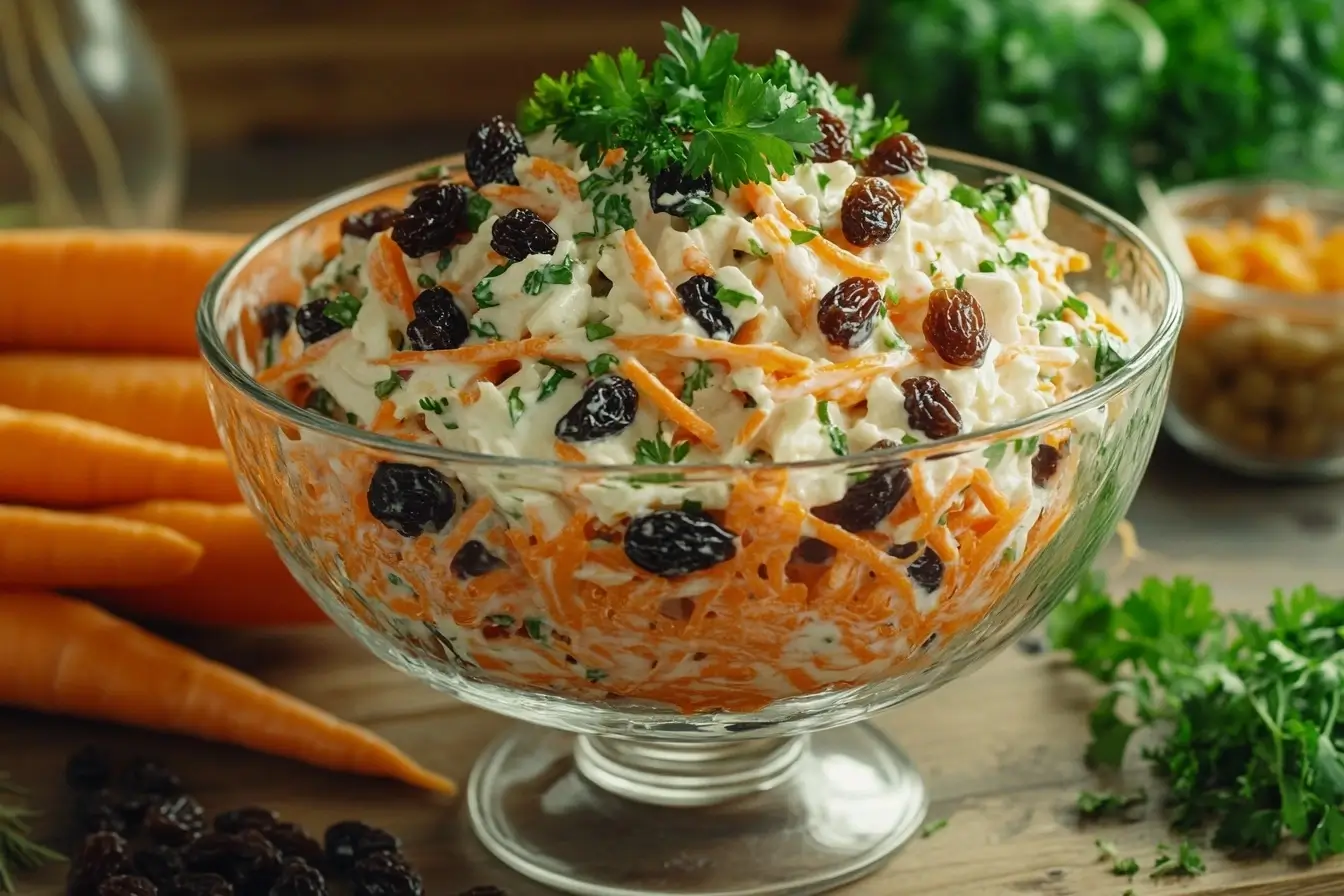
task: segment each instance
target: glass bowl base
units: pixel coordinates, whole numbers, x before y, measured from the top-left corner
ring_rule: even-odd
[[[801,737],[700,746],[592,738],[529,726],[516,726],[492,745],[473,769],[468,788],[469,813],[477,836],[496,857],[524,875],[563,892],[583,896],[800,896],[825,892],[872,872],[919,831],[929,808],[924,783],[906,755],[870,725],[855,724]]]

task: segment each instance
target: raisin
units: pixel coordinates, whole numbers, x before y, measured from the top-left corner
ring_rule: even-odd
[[[675,289],[685,312],[696,321],[705,333],[712,338],[727,340],[731,338],[735,330],[734,324],[724,311],[721,302],[717,299],[718,283],[713,277],[705,275],[694,275]]]
[[[631,381],[618,375],[608,374],[594,380],[587,385],[581,398],[557,421],[554,431],[556,438],[566,442],[588,442],[608,437],[623,431],[634,422],[638,409],[638,393]]]
[[[142,824],[150,807],[161,800],[159,796],[148,794],[123,794],[117,798],[114,805],[116,810],[124,821],[127,830],[134,830]]]
[[[650,202],[654,211],[684,218],[692,208],[708,199],[712,196],[713,186],[712,178],[709,172],[695,177],[686,176],[682,168],[675,165],[669,165],[651,179],[649,189]]]
[[[293,323],[297,309],[294,305],[284,302],[274,302],[259,307],[256,312],[256,316],[263,339],[274,339],[284,335]]]
[[[328,390],[319,387],[312,390],[303,402],[304,409],[313,411],[329,419],[338,420],[345,422],[347,418],[334,398]]]
[[[948,438],[960,432],[962,422],[960,414],[951,397],[939,381],[929,376],[915,376],[902,381],[901,389],[904,394],[904,407],[909,418],[911,428],[923,433],[932,439]]]
[[[209,873],[185,873],[175,877],[170,885],[162,891],[161,896],[234,896],[234,890],[231,884],[220,875]]]
[[[849,154],[850,146],[848,127],[844,120],[830,111],[820,108],[811,108],[810,113],[817,116],[822,138],[811,146],[811,161],[816,162],[832,162],[842,160]]]
[[[278,813],[264,807],[248,806],[219,813],[215,818],[213,824],[214,830],[221,833],[238,833],[250,829],[268,831],[278,823]]]
[[[509,261],[519,262],[531,255],[550,255],[556,250],[559,240],[558,234],[532,210],[519,208],[511,210],[492,224],[490,246]]]
[[[427,530],[439,530],[448,523],[456,508],[456,499],[446,479],[435,470],[425,467],[401,463],[381,462],[371,478],[367,494],[369,510],[372,516],[384,525],[409,538],[419,536]]]
[[[868,174],[879,176],[896,175],[921,171],[928,166],[928,155],[923,143],[910,133],[899,133],[887,138],[876,145],[864,162],[864,169]]]
[[[343,821],[334,824],[325,831],[324,839],[327,860],[331,867],[338,871],[348,871],[361,859],[381,853],[396,853],[400,847],[400,842],[396,837],[387,832],[358,821]]]
[[[916,555],[919,549],[919,543],[912,541],[893,545],[886,550],[889,555],[898,559],[908,559]]]
[[[93,791],[107,787],[112,777],[111,760],[105,750],[92,745],[87,745],[71,755],[67,761],[65,772],[65,779],[68,786],[77,791]]]
[[[96,896],[99,886],[108,878],[130,871],[130,864],[126,841],[118,834],[111,832],[99,832],[90,835],[85,839],[78,853],[71,861],[67,884],[67,893],[71,896]]]
[[[392,853],[377,853],[358,860],[350,872],[355,896],[423,896],[423,881],[419,874],[399,855]]]
[[[450,570],[459,580],[481,576],[505,565],[503,561],[491,553],[481,541],[473,539],[465,543],[454,556],[450,564]]]
[[[981,306],[972,294],[963,289],[942,288],[933,290],[929,297],[926,315],[923,324],[923,333],[930,346],[934,348],[945,363],[954,367],[978,367],[982,365],[989,346],[990,338]]]
[[[870,337],[875,325],[878,312],[883,302],[883,293],[874,280],[863,277],[852,277],[838,283],[827,292],[818,304],[817,317],[819,330],[831,345],[845,349],[857,348]]]
[[[834,557],[837,551],[834,547],[818,539],[811,537],[803,537],[793,552],[792,558],[800,562],[815,564],[828,564]]]
[[[628,558],[638,567],[659,576],[669,578],[709,569],[736,556],[735,534],[720,526],[705,514],[674,510],[661,510],[631,519],[627,526],[624,539],[624,550]]]
[[[507,893],[502,889],[494,885],[478,885],[461,892],[456,896],[507,896]]]
[[[889,241],[901,224],[904,206],[901,197],[889,183],[878,177],[859,177],[846,190],[840,213],[842,231],[846,239],[855,246],[868,247]]]
[[[295,318],[295,325],[302,340],[305,345],[312,345],[339,334],[345,328],[343,324],[325,314],[325,310],[331,303],[331,299],[319,298],[299,306]]]
[[[364,211],[350,214],[340,223],[340,235],[351,236],[364,240],[368,240],[378,233],[390,228],[403,213],[402,210],[390,206],[382,205]]]
[[[414,317],[407,327],[406,334],[412,348],[423,351],[447,350],[458,348],[466,341],[470,332],[468,319],[449,291],[441,286],[435,286],[423,291],[413,302]]]
[[[326,862],[326,854],[323,846],[300,826],[289,822],[277,822],[272,826],[261,831],[284,858],[301,860],[313,868],[322,869]]]
[[[162,845],[154,845],[138,851],[132,857],[132,865],[136,873],[148,879],[161,889],[167,889],[176,877],[185,871],[185,863],[180,853],[174,848]]]
[[[944,564],[941,558],[933,548],[927,546],[924,551],[913,561],[907,567],[907,573],[913,581],[926,591],[931,593],[939,588],[942,582],[944,574]]]
[[[281,863],[279,853],[260,831],[249,829],[236,834],[214,832],[203,835],[188,846],[184,852],[185,862],[191,871],[219,874],[230,882],[239,896],[263,896],[280,873]]]
[[[497,115],[478,126],[468,139],[465,155],[465,165],[473,184],[478,188],[490,183],[519,184],[514,168],[517,157],[528,154],[524,139],[514,123]]]
[[[321,872],[302,861],[292,861],[285,865],[270,892],[270,896],[326,896],[327,890],[326,882]]]
[[[182,792],[182,783],[179,777],[157,760],[146,758],[137,758],[126,767],[120,777],[120,787],[129,794],[139,794],[163,796],[174,796]]]
[[[1031,466],[1033,484],[1042,488],[1046,486],[1056,473],[1062,456],[1061,451],[1050,444],[1041,444],[1033,457]]]
[[[90,834],[102,831],[120,833],[126,831],[129,825],[122,811],[121,799],[111,790],[103,789],[80,794],[76,804],[76,821],[81,832]]]
[[[441,183],[416,192],[416,196],[392,226],[391,239],[408,257],[417,258],[448,248],[466,229],[468,198],[467,190],[459,184]]]
[[[813,509],[813,514],[823,520],[851,532],[861,532],[873,530],[894,511],[911,486],[911,478],[905,464],[874,469],[868,472],[864,478],[850,486],[842,498],[836,502]]]
[[[181,846],[191,841],[205,829],[205,812],[200,803],[191,796],[182,795],[160,802],[150,808],[145,819],[146,832],[156,842],[172,846]]]
[[[156,885],[151,881],[143,877],[134,875],[116,875],[104,879],[97,889],[98,896],[157,896],[158,891]]]

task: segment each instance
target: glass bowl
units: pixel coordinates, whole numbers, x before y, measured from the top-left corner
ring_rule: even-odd
[[[1186,313],[1176,355],[1166,427],[1174,439],[1192,452],[1220,466],[1251,476],[1287,479],[1323,479],[1344,476],[1344,292],[1338,289],[1306,295],[1257,286],[1198,270],[1184,277]],[[1165,195],[1181,225],[1219,227],[1231,220],[1253,220],[1268,200],[1311,213],[1323,231],[1344,225],[1344,192],[1294,183],[1259,181],[1217,181],[1175,189]],[[1344,238],[1329,243],[1330,260],[1344,271]]]
[[[1129,317],[1146,335],[1130,361],[1101,384],[1039,414],[993,430],[857,456],[807,463],[680,467],[651,481],[649,466],[615,467],[464,454],[362,431],[286,403],[252,379],[257,306],[298,294],[295,275],[350,212],[405,198],[418,165],[336,194],[258,236],[211,282],[198,316],[212,408],[240,486],[295,576],[339,625],[385,661],[470,703],[523,721],[478,759],[467,789],[469,813],[478,836],[503,862],[554,888],[582,894],[760,894],[820,892],[868,873],[918,830],[927,808],[924,784],[904,753],[862,720],[950,681],[984,661],[1042,618],[1084,571],[1122,517],[1141,478],[1159,428],[1182,305],[1177,274],[1135,226],[1075,192],[1027,173],[1055,195],[1050,236],[1100,261],[1074,285],[1103,296],[1122,289]],[[729,506],[722,525],[739,534],[728,576],[685,576],[672,590],[623,560],[614,534],[595,521],[613,485],[627,490],[633,478],[661,505]],[[440,534],[407,539],[369,522],[364,494],[379,463],[429,465],[456,484],[458,515]],[[895,511],[938,520],[926,542],[881,548],[822,523],[803,509],[870,477],[909,477],[910,488]],[[441,575],[468,534],[484,540],[506,565],[465,582]],[[1019,170],[955,152],[934,151],[934,163],[974,185]],[[992,507],[959,496],[992,474],[1013,498]],[[947,507],[980,509],[954,521],[961,535],[944,537]],[[927,581],[932,551],[943,583],[931,591],[911,579]],[[446,164],[459,177],[460,158]]]

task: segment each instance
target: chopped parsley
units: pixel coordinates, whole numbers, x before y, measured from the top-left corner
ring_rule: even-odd
[[[1115,876],[1123,876],[1132,877],[1139,873],[1140,867],[1136,859],[1131,857],[1113,859],[1112,872]]]
[[[394,371],[389,378],[376,384],[373,391],[376,397],[381,400],[385,400],[402,386],[402,380],[399,374]]]
[[[1019,251],[1013,254],[1004,261],[1009,267],[1023,269],[1030,266],[1030,257],[1023,252]]]
[[[527,273],[524,280],[523,287],[524,293],[530,295],[539,295],[548,285],[570,285],[573,281],[573,260],[571,256],[567,255],[560,264],[547,263]]]
[[[635,225],[634,215],[628,196],[617,187],[630,182],[634,172],[633,166],[622,164],[613,169],[609,174],[598,170],[579,183],[580,198],[591,202],[594,214],[594,223],[591,231],[574,234],[576,239],[602,238],[619,229],[632,229]]]
[[[521,387],[514,387],[510,392],[507,399],[507,403],[510,419],[515,426],[527,408],[521,396]]]
[[[1141,789],[1131,793],[1121,794],[1110,792],[1081,791],[1077,798],[1077,807],[1081,817],[1089,819],[1097,819],[1108,816],[1121,816],[1129,809],[1147,803],[1147,793]]]
[[[1030,453],[1035,453],[1040,441],[1040,436],[1033,436],[1026,439],[1013,439],[1014,451],[1019,454]]]
[[[498,303],[493,296],[493,281],[510,268],[510,263],[506,263],[495,266],[479,281],[473,289],[472,294],[479,308],[496,307]]]
[[[546,359],[541,359],[539,363],[551,369],[552,373],[544,380],[538,394],[537,402],[541,402],[555,393],[564,380],[574,378],[577,374],[557,363]]]
[[[1090,308],[1086,303],[1074,296],[1065,297],[1060,306],[1054,309],[1038,313],[1037,321],[1042,322],[1062,319],[1064,311],[1071,311],[1086,321],[1090,313]]]
[[[769,253],[760,242],[753,238],[748,238],[748,244],[749,250],[752,255],[758,258],[765,258],[769,257]]]
[[[1126,360],[1118,351],[1109,335],[1104,333],[1098,338],[1094,364],[1097,382],[1101,382],[1118,371],[1125,366]]]
[[[606,678],[608,673],[600,668],[587,668],[585,671],[585,677],[587,681],[595,683]]]
[[[1183,840],[1178,849],[1177,856],[1172,856],[1168,847],[1159,844],[1159,854],[1155,862],[1154,869],[1150,876],[1156,878],[1175,876],[1197,876],[1205,873],[1206,867],[1195,845],[1190,840]]]
[[[473,321],[468,324],[473,333],[485,339],[498,340],[502,338],[499,332],[493,322],[485,321],[479,324]]]
[[[829,410],[829,402],[823,401],[817,403],[817,417],[828,437],[833,453],[840,456],[848,455],[848,443],[846,434],[837,426],[832,423]]]
[[[660,429],[655,439],[641,439],[636,442],[634,459],[636,465],[670,465],[680,463],[689,453],[691,446],[690,442],[685,441],[672,445],[665,440]],[[669,473],[663,473],[631,477],[630,483],[667,483],[679,481],[684,478],[681,474]]]
[[[467,227],[474,233],[478,231],[480,227],[493,213],[492,205],[490,201],[478,193],[473,192],[468,200],[467,209]]]
[[[819,188],[824,192],[831,181],[830,176],[823,172],[817,172],[817,180]]]
[[[979,271],[983,273],[993,273],[997,271],[997,264],[992,260],[987,259],[979,262]]]
[[[445,168],[440,164],[435,164],[419,170],[414,175],[414,179],[419,180],[431,180],[438,179],[444,176]]]
[[[348,328],[353,327],[362,307],[362,301],[350,292],[342,292],[332,299],[322,310],[323,316],[338,323],[343,327]]]
[[[352,412],[346,412],[346,422],[350,425],[359,425],[359,419],[358,415]]]
[[[901,440],[901,444],[906,445],[918,444],[919,439],[911,434],[907,433],[902,436]]]
[[[998,442],[985,449],[983,453],[986,460],[986,467],[992,470],[1002,459],[1006,452],[1007,446],[1007,442]]]
[[[747,302],[756,303],[756,298],[749,294],[720,285],[715,293],[715,297],[721,302],[738,308],[743,302]]]
[[[796,245],[803,245],[815,239],[818,234],[812,230],[790,230],[790,236],[791,242]]]
[[[533,640],[546,645],[547,640],[544,620],[534,617],[526,617],[523,622],[526,634]]]
[[[950,819],[944,818],[931,821],[923,825],[921,829],[921,838],[927,838],[947,827]]]
[[[681,210],[681,216],[687,221],[690,228],[695,228],[700,226],[711,217],[722,213],[723,209],[716,201],[707,197],[691,197],[682,203]]]
[[[619,365],[619,359],[614,355],[607,353],[601,353],[595,358],[587,362],[586,368],[590,376],[594,378],[600,377],[613,368]]]
[[[1102,255],[1105,266],[1105,272],[1108,279],[1112,281],[1116,281],[1120,278],[1121,274],[1118,258],[1118,248],[1116,243],[1112,242],[1108,242],[1103,246]]]
[[[701,360],[696,360],[690,373],[685,375],[681,395],[682,402],[688,406],[692,404],[695,392],[708,387],[712,379],[713,369],[709,363]]]
[[[440,414],[445,410],[446,404],[444,400],[427,396],[419,398],[418,406],[423,410],[430,413]]]
[[[964,273],[958,275],[954,282],[955,288],[959,290],[963,289],[966,277]]]
[[[615,330],[604,323],[590,323],[585,326],[585,331],[588,342],[597,341],[608,338],[615,335]]]
[[[443,274],[452,263],[452,256],[448,248],[440,251],[435,267],[438,273]]]
[[[437,285],[435,279],[427,274],[421,273],[417,278],[417,285],[422,289],[430,289]]]
[[[975,212],[978,218],[994,233],[1002,244],[1011,234],[1013,222],[1013,207],[1028,191],[1028,183],[1019,175],[1012,175],[980,190],[963,183],[958,184],[951,189],[950,198]]]

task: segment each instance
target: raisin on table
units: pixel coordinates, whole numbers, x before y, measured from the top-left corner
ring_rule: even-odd
[[[335,823],[326,830],[324,837],[327,860],[332,869],[343,872],[350,870],[359,859],[382,853],[396,853],[400,848],[400,841],[393,835],[383,830],[358,821],[351,820]]]
[[[105,879],[100,885],[97,892],[99,896],[158,896],[158,890],[156,885],[146,878],[136,875],[117,875]]]
[[[325,879],[321,872],[302,861],[291,861],[285,865],[270,891],[269,896],[327,896],[327,887]]]
[[[122,798],[112,790],[104,788],[79,794],[76,804],[75,814],[77,824],[81,832],[88,834],[105,831],[119,833],[125,832],[130,826],[123,810]]]
[[[423,882],[421,877],[402,856],[394,853],[377,853],[358,860],[350,872],[355,896],[423,896]]]
[[[924,551],[913,561],[907,567],[907,573],[912,580],[927,592],[931,593],[935,591],[941,586],[945,570],[943,560],[932,547],[926,547]]]
[[[93,745],[86,745],[70,756],[65,767],[65,780],[68,786],[77,791],[95,791],[108,787],[112,778],[112,767],[110,758],[105,750]]]
[[[219,874],[231,883],[238,896],[264,896],[279,873],[281,865],[279,853],[260,831],[249,829],[237,834],[211,833],[201,836],[186,848],[184,855],[188,868],[193,871]]]
[[[443,529],[456,510],[456,499],[446,479],[438,471],[425,467],[403,463],[381,462],[371,478],[367,494],[369,513],[382,524],[409,538],[417,537],[426,531]]]
[[[808,110],[817,117],[822,136],[820,140],[811,146],[811,161],[816,162],[832,162],[844,159],[850,153],[850,144],[848,127],[843,119],[828,110],[819,107]]]
[[[478,885],[461,892],[456,896],[507,896],[507,893],[500,887],[493,885]]]
[[[551,255],[556,250],[559,240],[558,234],[531,209],[512,209],[492,224],[490,246],[509,261],[519,262],[532,255]]]
[[[342,220],[339,230],[342,236],[351,236],[361,239],[368,240],[378,233],[391,228],[398,218],[403,214],[402,210],[386,205],[380,205],[361,212],[352,213]]]
[[[990,338],[982,307],[972,294],[963,289],[939,288],[930,293],[923,329],[924,337],[946,364],[952,366],[978,368],[983,364],[990,342]]]
[[[302,860],[312,867],[321,870],[326,865],[326,853],[321,843],[311,836],[299,825],[289,822],[279,822],[261,831],[284,858]]]
[[[235,896],[234,888],[226,879],[219,875],[211,873],[184,873],[174,878],[172,884],[161,892],[160,896]]]
[[[504,561],[492,554],[481,541],[473,539],[466,542],[454,556],[450,564],[450,571],[459,579],[479,577],[504,566]]]
[[[418,258],[447,248],[466,230],[468,199],[467,189],[458,184],[442,183],[428,186],[417,191],[414,199],[392,225],[391,236],[394,243],[409,257]]]
[[[309,346],[339,334],[346,327],[340,322],[325,314],[325,309],[331,305],[331,299],[319,298],[301,305],[295,314],[295,326],[305,346]]]
[[[897,175],[921,171],[928,166],[928,156],[926,148],[915,136],[907,132],[893,135],[878,143],[864,161],[864,169],[869,175],[884,176]]]
[[[685,217],[693,206],[712,197],[713,187],[712,178],[709,172],[693,177],[687,176],[682,168],[676,165],[669,165],[651,178],[649,190],[650,203],[655,212],[660,212],[679,217]]]
[[[638,411],[638,392],[631,381],[619,375],[607,374],[589,383],[581,397],[557,422],[554,432],[557,439],[572,443],[593,441],[614,435],[624,430],[634,422]]]
[[[449,350],[460,347],[470,335],[469,321],[451,293],[441,286],[435,286],[423,291],[413,302],[414,317],[407,327],[406,334],[412,348],[421,351]]]
[[[522,134],[514,123],[497,115],[479,125],[469,137],[465,152],[465,163],[468,174],[476,187],[497,183],[517,185],[518,181],[514,168],[517,158],[528,153]]]
[[[240,833],[244,830],[253,829],[265,832],[277,824],[279,817],[278,813],[264,807],[246,806],[219,813],[215,818],[213,824],[214,830],[221,833]]]
[[[624,550],[628,558],[638,567],[661,577],[676,577],[708,569],[736,557],[736,536],[719,525],[707,515],[679,510],[661,510],[630,519],[624,537]]]
[[[97,896],[98,887],[108,878],[127,873],[131,868],[127,844],[120,835],[110,832],[100,832],[89,835],[84,841],[79,851],[71,860],[67,881],[67,893],[71,896]]]
[[[864,277],[852,277],[838,283],[825,294],[818,304],[817,313],[818,326],[822,334],[830,344],[843,349],[857,348],[870,337],[875,325],[878,312],[883,302],[883,293],[875,281]]]
[[[676,293],[686,314],[696,321],[704,332],[711,338],[729,340],[735,332],[734,324],[723,309],[722,305],[717,296],[719,285],[715,279],[706,275],[696,274],[676,287]]]
[[[938,380],[925,376],[915,376],[902,381],[901,388],[904,395],[904,408],[909,418],[911,428],[923,433],[932,439],[943,439],[959,434],[963,420],[950,395]]]
[[[188,795],[179,795],[153,805],[146,814],[145,823],[146,832],[156,842],[172,846],[181,846],[191,841],[205,829],[205,812],[199,801]]]
[[[176,876],[184,872],[186,868],[183,858],[177,849],[162,845],[153,845],[134,854],[130,862],[137,874],[150,880],[161,889],[167,888]]]
[[[142,757],[134,760],[125,768],[120,778],[120,787],[128,793],[164,796],[174,796],[182,792],[182,781],[177,775],[157,760]]]
[[[841,209],[841,227],[847,241],[856,246],[867,247],[887,242],[896,234],[902,220],[904,205],[900,196],[891,185],[881,178],[873,177],[859,177],[846,190]]]

